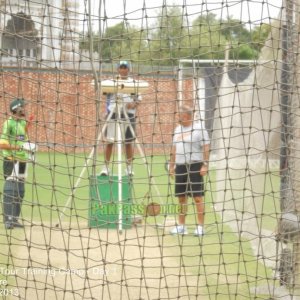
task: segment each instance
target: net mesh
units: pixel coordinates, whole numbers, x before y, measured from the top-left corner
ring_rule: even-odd
[[[2,171],[0,185],[2,201],[0,227],[0,295],[5,299],[262,299],[289,299],[300,295],[299,254],[299,230],[298,171],[299,137],[298,62],[299,0],[274,1],[174,1],[158,0],[134,2],[123,0],[109,1],[31,0],[1,0],[0,4],[1,82],[1,125],[11,116],[9,105],[14,98],[25,98],[30,141],[39,146],[34,160],[29,163],[19,222],[23,227],[8,228],[5,218],[5,200],[11,193],[11,185],[6,185]],[[180,207],[174,192],[174,180],[169,174],[169,162],[174,130],[178,123],[178,109],[184,105],[192,106],[195,112],[195,123],[201,123],[207,130],[210,140],[209,172],[205,177],[205,219],[203,236],[193,236],[197,223],[197,205],[189,197],[186,216],[187,235],[169,234],[178,222]],[[116,137],[109,166],[110,176],[99,175],[105,165],[110,117],[107,100],[108,86],[102,81],[110,80],[115,95],[128,86],[117,86],[119,61],[128,61],[131,77],[147,84],[147,88],[134,84],[128,92],[133,98],[139,93],[142,98],[136,113],[133,168],[134,176],[128,176],[127,145],[122,137],[128,122],[117,118]],[[1,154],[1,162],[8,158]]]

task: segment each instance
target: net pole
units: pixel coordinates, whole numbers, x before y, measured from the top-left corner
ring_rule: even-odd
[[[177,86],[178,90],[177,92],[179,101],[179,106],[183,105],[182,104],[182,100],[183,96],[182,97],[183,89],[183,64],[179,62],[178,71],[178,82]]]
[[[293,190],[297,191],[294,195],[295,203],[295,210],[299,221],[300,215],[300,191],[299,178],[300,156],[300,138],[299,129],[300,123],[299,112],[300,114],[298,93],[297,89],[295,94],[293,91],[292,98],[292,105],[291,109],[294,115],[293,119],[294,119],[292,126],[293,130],[293,139],[294,143],[293,147],[295,150],[295,155],[292,156],[294,161],[293,165],[294,169],[293,171],[294,175],[292,179],[293,181]],[[293,46],[289,52],[293,61],[292,60],[293,71],[293,75],[296,80],[292,82],[294,90],[297,88],[300,82],[298,73],[294,65],[298,66],[299,58],[294,59],[294,53],[297,53],[299,50],[299,45],[298,34],[300,26],[299,17],[299,10],[300,0],[287,0],[287,20],[294,20],[294,24],[292,25],[295,30],[291,30]],[[295,279],[294,282],[295,288],[294,295],[300,296],[300,236],[298,231],[293,245],[294,267],[293,266]]]
[[[124,111],[123,102],[122,104],[123,99],[116,93],[116,105],[114,111],[115,111],[116,119],[116,126],[117,148],[117,163],[118,177],[117,175],[118,181],[118,229],[119,233],[122,233],[123,227],[123,209],[122,205],[123,199],[123,188],[122,183],[123,185],[122,168],[122,145],[124,141],[125,143],[125,134],[124,123],[122,120],[122,112]],[[121,127],[121,126],[123,127],[123,132]]]
[[[121,125],[121,121],[120,111],[118,111],[119,119],[118,124],[117,135],[118,145],[117,149],[118,153],[118,199],[119,203],[118,207],[119,211],[119,232],[122,232],[123,228],[122,223],[123,216],[122,209],[122,140]]]

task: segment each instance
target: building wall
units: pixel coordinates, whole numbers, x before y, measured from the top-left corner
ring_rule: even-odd
[[[51,150],[63,152],[76,152],[89,151],[97,142],[97,138],[105,123],[105,98],[101,96],[100,103],[101,111],[97,113],[95,88],[92,84],[93,77],[91,73],[74,74],[66,72],[40,71],[32,70],[20,72],[11,69],[3,71],[0,80],[1,109],[0,118],[0,125],[9,115],[9,103],[13,98],[22,97],[26,99],[28,104],[27,108],[28,114],[34,114],[34,121],[31,127],[31,140],[38,143],[42,151]],[[137,140],[147,153],[169,153],[173,130],[176,123],[176,117],[175,113],[179,104],[177,92],[177,82],[173,76],[168,77],[164,76],[160,78],[139,78],[149,82],[149,89],[143,96],[142,103],[138,109]],[[192,102],[191,80],[186,80],[183,90],[187,91],[183,95],[184,101]],[[99,141],[99,152],[103,151],[103,141]]]
[[[30,3],[30,6],[27,1],[11,0],[7,3],[0,0],[0,26],[2,33],[0,41],[2,48],[8,50],[1,58],[1,64],[7,66],[25,66],[37,67],[38,64],[43,67],[47,68],[61,66],[71,68],[79,59],[79,49],[80,23],[78,14],[79,12],[79,1],[63,0],[38,0]],[[31,19],[37,33],[29,46],[28,43],[28,37],[24,37],[24,33],[7,32],[7,24],[12,20],[12,15],[23,13]],[[30,58],[25,52],[20,54],[20,50],[24,50],[22,44],[27,44],[25,49],[35,49],[34,53],[30,51]],[[12,41],[6,41],[9,37]],[[5,35],[9,36],[5,39]]]

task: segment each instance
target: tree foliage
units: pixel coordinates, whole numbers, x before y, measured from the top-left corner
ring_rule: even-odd
[[[272,27],[266,24],[262,24],[249,30],[244,23],[230,16],[227,20],[218,19],[215,14],[211,13],[201,15],[191,22],[181,7],[173,5],[174,6],[165,6],[157,14],[156,20],[152,26],[145,29],[130,25],[129,22],[121,22],[111,27],[108,27],[101,36],[96,33],[89,34],[80,41],[81,49],[92,50],[99,53],[101,58],[105,60],[128,59],[135,61],[141,61],[145,64],[166,65],[176,65],[179,59],[224,59],[225,49],[229,44],[230,48],[230,58],[235,59],[254,59],[258,57],[259,52],[268,36]]]
[[[189,50],[189,45],[188,28],[184,18],[183,17],[181,9],[175,6],[171,7],[164,7],[157,17],[154,26],[155,29],[150,33],[149,47],[151,54],[152,59],[158,64],[162,64],[169,65],[176,64],[178,59],[180,58],[189,56],[188,52]]]

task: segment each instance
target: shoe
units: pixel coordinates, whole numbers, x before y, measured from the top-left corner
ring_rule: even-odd
[[[109,176],[110,172],[110,169],[106,166],[104,166],[100,173],[100,176]]]
[[[14,227],[15,226],[11,223],[7,222],[5,224],[5,228],[8,229],[13,229]]]
[[[14,228],[24,228],[24,225],[23,225],[18,222],[15,222],[12,224]]]
[[[204,234],[203,226],[199,225],[198,225],[195,230],[194,232],[194,236],[203,236]]]
[[[188,233],[186,226],[182,225],[178,225],[176,226],[172,229],[170,230],[170,234],[175,235],[179,234],[180,235],[187,235]]]
[[[125,170],[125,174],[128,176],[134,176],[134,173],[131,165],[127,165],[126,169]]]

